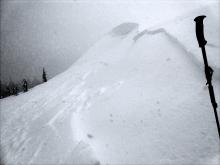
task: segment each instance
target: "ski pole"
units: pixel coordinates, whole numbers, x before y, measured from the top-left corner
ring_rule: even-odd
[[[215,98],[214,90],[212,84],[212,76],[214,71],[213,70],[208,64],[208,62],[206,54],[205,46],[207,42],[204,37],[204,34],[203,21],[206,16],[202,15],[197,17],[193,20],[196,22],[196,34],[199,46],[200,47],[202,51],[203,57],[205,68],[205,74],[207,81],[206,85],[208,85],[209,92],[210,96],[210,98],[214,111],[215,118],[218,131],[219,138],[220,140],[220,128],[218,116],[217,111],[217,104]]]

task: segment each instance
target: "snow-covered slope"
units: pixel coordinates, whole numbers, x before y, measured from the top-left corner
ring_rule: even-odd
[[[178,31],[182,31],[187,36],[192,36],[191,40],[196,40],[194,33],[194,26],[187,26],[188,30],[183,26],[178,26],[187,20],[193,24],[194,16],[186,17],[177,24],[178,30],[170,32],[168,27],[176,28],[168,24],[152,28],[142,32],[138,32],[138,24],[132,23],[123,23],[114,29],[96,44],[68,70],[49,81],[27,92],[16,97],[11,97],[1,100],[1,160],[7,164],[60,164],[151,164],[219,164],[220,146],[213,114],[202,68],[203,62],[198,60],[201,53],[189,52],[186,48],[190,46],[194,49],[199,49],[196,41],[189,45],[180,38]],[[220,104],[220,84],[218,76],[213,82],[215,88],[218,104]],[[209,49],[206,54],[219,58],[215,51]],[[219,40],[213,40],[214,49],[219,50]],[[219,30],[219,24],[206,24],[208,30],[217,25]],[[219,69],[219,63],[210,62],[211,65]],[[214,37],[214,33],[208,32]]]

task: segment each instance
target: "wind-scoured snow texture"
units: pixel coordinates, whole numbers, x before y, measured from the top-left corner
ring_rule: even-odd
[[[134,23],[124,23],[114,29],[96,44],[68,70],[49,81],[27,92],[16,97],[11,97],[1,100],[1,153],[2,161],[6,164],[114,164],[203,164],[211,165],[220,163],[220,146],[212,108],[209,98],[208,90],[205,85],[206,81],[202,68],[203,64],[196,55],[201,56],[201,52],[196,53],[187,51],[188,47],[199,49],[194,33],[194,26],[180,27],[176,29],[172,26],[172,33],[168,31],[168,25],[162,26],[142,32],[138,32],[138,26]],[[220,106],[220,83],[218,78],[213,81],[216,94],[216,100]],[[192,45],[179,39],[179,30],[186,36],[192,36]],[[212,27],[219,30],[219,23],[206,24],[208,32]],[[213,40],[212,44],[219,51],[219,40]],[[194,16],[182,19],[193,23]],[[211,48],[207,54],[211,54],[216,57],[215,50]],[[219,63],[210,62],[211,66],[219,67]],[[173,29],[176,30],[176,36]],[[187,30],[183,28],[191,28]]]

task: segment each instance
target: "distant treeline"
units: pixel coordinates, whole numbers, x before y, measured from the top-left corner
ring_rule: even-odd
[[[3,84],[1,80],[0,81],[0,98],[4,98],[9,96],[12,95],[17,95],[21,92],[27,92],[28,90],[29,89],[34,87],[44,82],[47,82],[47,76],[44,68],[43,67],[42,80],[43,81],[39,81],[39,80],[35,78],[33,80],[25,79],[21,80],[23,81],[17,82],[16,83],[11,80],[10,81],[8,84]]]

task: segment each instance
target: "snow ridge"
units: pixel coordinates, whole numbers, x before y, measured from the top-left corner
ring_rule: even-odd
[[[203,64],[200,63],[197,59],[195,54],[188,50],[186,46],[176,37],[171,34],[164,28],[158,28],[154,30],[150,30],[146,29],[138,34],[132,39],[136,42],[145,35],[147,34],[149,35],[153,35],[161,33],[165,34],[172,43],[176,45],[184,51],[195,65],[201,69],[203,68]],[[215,72],[215,74],[213,75],[216,79],[220,79],[220,67],[216,66],[212,66],[212,67]],[[216,46],[211,44],[207,44],[207,46],[213,47],[217,47]],[[198,49],[200,49],[199,46]]]

